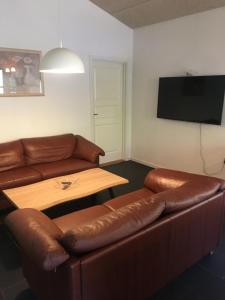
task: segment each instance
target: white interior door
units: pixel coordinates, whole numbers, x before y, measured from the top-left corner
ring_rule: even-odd
[[[121,63],[106,61],[94,60],[92,66],[93,113],[94,122],[94,139],[96,144],[103,148],[106,154],[104,158],[100,157],[100,163],[104,163],[119,160],[123,158],[123,116],[124,80],[124,65]]]

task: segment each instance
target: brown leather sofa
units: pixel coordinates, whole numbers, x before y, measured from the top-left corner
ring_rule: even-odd
[[[98,166],[99,155],[104,155],[104,151],[96,145],[82,137],[78,135],[68,134],[48,137],[28,138],[0,144],[0,190],[16,187],[33,183],[53,177],[70,174],[92,168]],[[0,200],[0,207],[4,207],[4,202]],[[5,206],[9,205],[6,201]]]
[[[224,194],[225,182],[219,179],[164,169],[157,169],[152,171],[147,175],[143,188],[131,193],[113,199],[105,203],[51,220],[42,213],[33,209],[27,209],[17,210],[8,215],[5,221],[21,248],[23,259],[23,270],[29,284],[40,300],[136,300],[149,299],[152,294],[193,264],[216,248],[220,239],[224,218]]]

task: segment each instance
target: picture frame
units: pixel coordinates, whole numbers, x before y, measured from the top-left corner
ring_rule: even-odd
[[[41,55],[41,51],[33,50],[18,49],[4,48],[0,48],[0,97],[6,97],[29,96],[44,96],[44,87],[43,76],[39,71]]]

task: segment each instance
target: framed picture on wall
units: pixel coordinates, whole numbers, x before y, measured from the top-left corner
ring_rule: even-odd
[[[42,74],[39,71],[40,61],[41,55],[41,51],[20,49],[0,48],[0,97],[13,96],[44,96],[44,87]]]

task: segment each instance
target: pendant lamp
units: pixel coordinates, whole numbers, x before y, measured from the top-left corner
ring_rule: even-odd
[[[76,54],[71,50],[63,47],[62,44],[62,37],[60,40],[60,47],[49,50],[42,59],[40,65],[40,72],[46,73],[67,74],[79,73],[83,73],[85,72],[84,67],[84,65],[82,61],[77,54]],[[58,2],[58,14],[59,24],[60,22],[60,0]]]
[[[79,57],[71,50],[66,48],[61,47],[59,48],[55,48],[47,52],[41,61],[40,66],[40,72],[47,73],[62,73],[60,74],[84,73],[84,67],[83,63]]]

